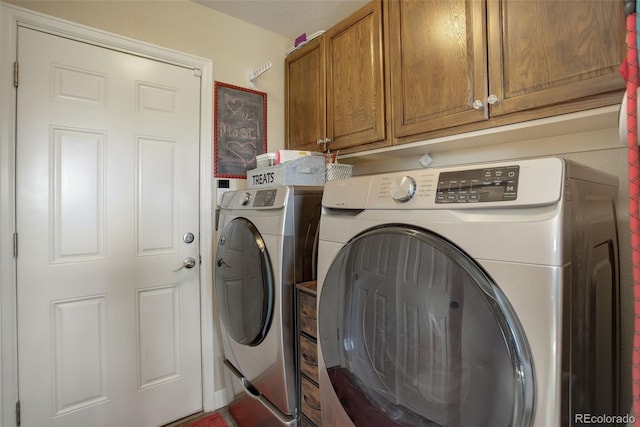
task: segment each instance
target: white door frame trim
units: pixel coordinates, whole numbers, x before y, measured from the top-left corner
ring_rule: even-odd
[[[16,425],[15,406],[18,399],[17,359],[16,264],[13,254],[13,235],[15,231],[15,155],[16,91],[13,84],[13,64],[17,57],[17,29],[19,25],[139,56],[193,69],[195,73],[201,73],[200,162],[200,212],[200,251],[201,257],[200,276],[203,407],[204,411],[213,411],[225,403],[215,401],[214,366],[215,362],[212,284],[211,272],[212,224],[211,192],[212,186],[212,119],[213,105],[212,72],[213,64],[211,60],[156,46],[35,12],[0,1],[0,404],[0,427],[11,427]]]

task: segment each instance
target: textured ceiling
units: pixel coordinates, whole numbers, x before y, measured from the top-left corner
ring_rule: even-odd
[[[317,31],[326,30],[371,0],[193,0],[198,3],[247,22],[294,40],[304,32],[309,36]]]

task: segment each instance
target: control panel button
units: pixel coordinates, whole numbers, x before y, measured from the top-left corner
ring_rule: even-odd
[[[390,192],[392,199],[400,203],[404,203],[412,199],[416,192],[416,182],[414,178],[410,176],[404,176],[404,177],[397,179],[392,183],[390,188]]]
[[[478,169],[442,172],[438,179],[438,186],[435,201],[437,203],[470,203],[514,201],[518,197],[519,165],[494,167]]]
[[[277,193],[277,189],[270,189],[268,190],[258,190],[254,200],[253,207],[270,207],[274,206],[275,201]]]
[[[240,202],[241,205],[244,206],[248,205],[251,199],[251,193],[247,192],[245,192]]]

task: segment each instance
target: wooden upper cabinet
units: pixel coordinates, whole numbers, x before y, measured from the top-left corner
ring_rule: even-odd
[[[607,0],[571,1],[545,0],[528,1],[508,0],[488,0],[489,70],[489,91],[498,101],[490,107],[490,115],[496,116],[579,99],[625,88],[618,70],[625,53],[625,24],[622,1]]]
[[[388,0],[389,53],[394,135],[400,143],[433,136],[473,130],[619,103],[624,83],[618,72],[625,50],[625,29],[622,2],[613,0],[570,1],[566,0]]]
[[[329,149],[333,150],[364,146],[371,148],[390,144],[386,131],[386,107],[387,91],[384,76],[382,20],[382,0],[374,0],[327,31],[323,36],[313,40],[287,57],[285,61],[285,107],[286,147],[290,149],[317,150],[325,148],[316,144],[318,140],[330,139]]]
[[[375,0],[286,58],[286,147],[293,149],[318,150],[317,140],[329,138],[331,150],[357,151],[487,128],[619,103],[625,84],[617,71],[624,57],[626,32],[622,1],[618,0],[408,0]]]
[[[486,108],[473,109],[474,101],[484,102],[487,96],[486,38],[485,23],[485,2],[478,0],[388,0],[389,27],[389,51],[391,75],[391,88],[395,135],[399,137],[485,120],[487,116]]]
[[[285,61],[285,145],[288,149],[318,151],[317,139],[323,139],[326,134],[326,81],[325,40],[324,35],[313,40],[287,57]]]
[[[327,137],[331,139],[330,149],[340,149],[379,142],[377,146],[389,144],[386,140],[386,104],[383,53],[382,12],[382,0],[375,0],[327,31],[326,35],[327,53]]]

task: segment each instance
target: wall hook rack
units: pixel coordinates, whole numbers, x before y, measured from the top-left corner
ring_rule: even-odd
[[[252,88],[254,87],[254,83],[257,78],[261,75],[267,71],[272,67],[272,63],[271,62],[267,62],[261,66],[256,70],[250,69],[249,72],[249,87]]]

